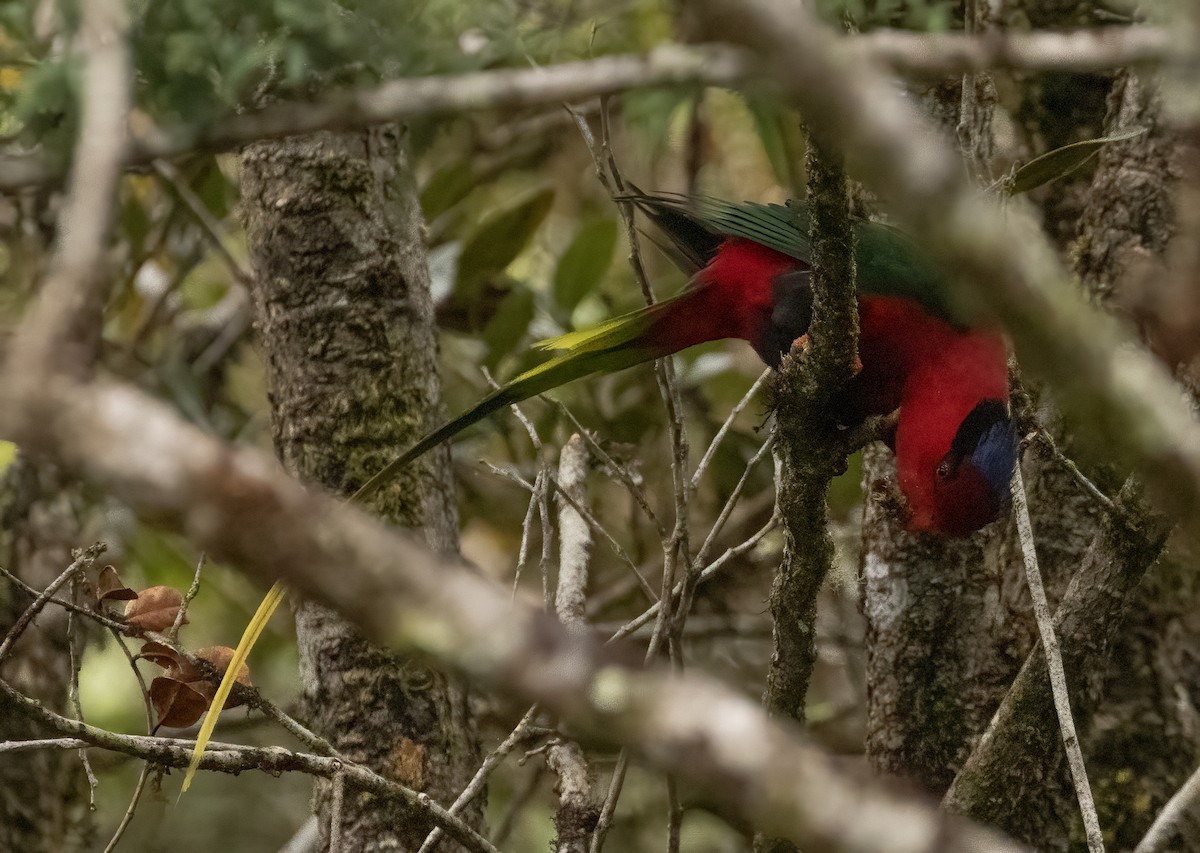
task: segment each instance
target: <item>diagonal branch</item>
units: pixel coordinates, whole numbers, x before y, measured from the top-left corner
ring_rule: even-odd
[[[946,816],[877,780],[849,778],[795,730],[767,719],[761,709],[735,692],[700,676],[672,677],[619,665],[629,651],[603,649],[595,638],[570,632],[533,606],[512,602],[506,592],[460,565],[435,556],[408,537],[349,506],[303,488],[260,452],[226,445],[183,422],[164,405],[130,389],[97,382],[84,386],[60,380],[41,385],[41,418],[7,386],[0,386],[0,431],[51,455],[71,470],[81,473],[146,518],[183,532],[215,559],[233,560],[261,581],[283,579],[306,595],[336,607],[373,638],[402,648],[415,649],[522,704],[513,717],[536,701],[571,724],[573,733],[593,744],[633,746],[650,764],[692,782],[707,796],[746,817],[765,832],[819,849],[892,853],[958,849],[1011,852],[1022,848],[990,831]]]
[[[693,48],[662,46],[644,55],[623,55],[528,69],[507,69],[394,80],[375,87],[334,92],[310,102],[281,101],[260,109],[230,116],[201,130],[155,127],[128,130],[128,143],[122,155],[124,167],[144,166],[157,159],[172,159],[193,152],[234,150],[250,142],[312,133],[321,130],[351,130],[389,122],[407,122],[416,118],[491,109],[510,110],[529,106],[581,101],[634,88],[695,84],[730,86],[748,77],[749,65],[741,53],[722,47]],[[0,158],[0,191],[51,184],[61,177],[55,166],[40,156],[28,155]]]
[[[58,224],[56,249],[35,304],[26,315],[13,346],[10,364],[12,374],[34,384],[47,371],[66,368],[82,376],[90,370],[99,341],[105,289],[105,250],[112,219],[125,144],[125,124],[131,101],[131,75],[129,51],[125,36],[128,24],[123,0],[89,0],[83,3],[80,42],[84,57],[81,125],[70,173],[66,200]]]

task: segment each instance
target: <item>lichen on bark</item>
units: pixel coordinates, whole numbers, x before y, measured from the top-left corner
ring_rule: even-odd
[[[302,479],[346,496],[438,419],[440,408],[435,336],[420,212],[398,129],[387,126],[367,133],[324,133],[249,146],[242,155],[242,197],[255,275],[254,298],[257,330],[265,352],[275,450],[287,469]],[[479,743],[464,687],[419,661],[371,646],[342,619],[321,606],[302,601],[297,609],[304,707],[313,725],[343,753],[448,805],[469,780],[479,757]],[[445,448],[420,460],[371,499],[371,509],[398,525],[422,528],[431,548],[446,551],[457,547],[457,517]],[[431,826],[421,813],[347,791],[341,837],[344,850],[416,850]],[[325,833],[329,814],[329,784],[317,782],[315,805]],[[481,824],[482,798],[463,815],[473,825]]]

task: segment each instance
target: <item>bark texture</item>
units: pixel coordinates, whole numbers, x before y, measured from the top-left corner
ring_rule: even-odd
[[[1018,546],[1010,522],[1000,522],[966,540],[949,541],[907,534],[893,485],[894,471],[890,454],[880,448],[867,451],[865,475],[867,497],[861,578],[862,604],[868,627],[868,756],[877,770],[907,777],[935,795],[946,791],[972,752],[1037,639]],[[1052,606],[1056,607],[1100,527],[1102,510],[1057,460],[1031,449],[1022,460],[1041,567]],[[1028,143],[1042,150],[1088,128],[1095,136],[1103,122],[1102,98],[1089,96],[1108,81],[1075,74],[1073,80],[1025,80],[1017,116]],[[957,133],[961,149],[974,160],[992,152],[990,114],[994,88],[979,74],[966,98],[960,85],[935,87],[924,98],[941,125]],[[1050,804],[1021,827],[1000,823],[1043,849],[1065,849],[1075,804],[1069,784],[1056,784],[1038,794]],[[1045,192],[1046,228],[1061,245],[1070,242],[1077,217],[1090,182],[1085,174]],[[1057,432],[1055,408],[1046,401],[1018,414],[1026,427],[1037,422]],[[1066,778],[1059,747],[1039,770]],[[1053,106],[1072,91],[1073,108],[1065,112]],[[989,164],[974,161],[975,172],[986,178]],[[1104,654],[1084,661],[1103,668]]]
[[[346,495],[427,429],[440,414],[436,346],[420,211],[398,133],[394,128],[355,134],[325,133],[250,146],[242,156],[242,196],[255,274],[255,319],[266,356],[275,447],[286,468],[302,479]],[[464,688],[413,659],[376,649],[330,610],[304,601],[297,610],[304,706],[315,728],[349,756],[448,805],[469,780],[479,759],[479,744]],[[423,528],[429,545],[438,550],[455,549],[457,521],[446,450],[429,454],[372,499],[372,509],[399,525]],[[341,838],[343,850],[416,850],[431,827],[421,814],[347,790]],[[328,784],[318,783],[314,805],[327,843],[330,792]],[[481,824],[481,800],[465,815],[472,824]]]
[[[1179,542],[1148,571],[1133,595],[1126,627],[1117,635],[1103,685],[1104,702],[1098,709],[1092,732],[1082,735],[1100,818],[1116,850],[1133,849],[1172,794],[1190,777],[1200,752],[1200,587],[1195,577],[1195,554]],[[1194,134],[1180,133],[1164,124],[1153,80],[1144,80],[1130,71],[1116,76],[1108,102],[1108,127],[1145,126],[1150,132],[1130,142],[1109,147],[1101,153],[1086,210],[1079,224],[1077,268],[1088,291],[1120,312],[1145,299],[1153,304],[1169,285],[1169,276],[1162,274],[1162,261],[1174,244],[1176,224],[1196,211],[1182,208],[1200,175],[1187,175],[1188,187],[1179,187],[1186,159],[1194,154]],[[1176,851],[1200,851],[1200,836],[1181,840]]]
[[[877,769],[909,777],[935,793],[947,789],[947,806],[996,825],[1043,850],[1082,849],[1082,830],[1062,751],[1041,652],[1029,653],[1035,639],[1015,542],[1001,524],[958,544],[913,537],[904,532],[891,483],[890,454],[869,451],[861,600],[868,624],[868,753]],[[1166,799],[1189,776],[1196,753],[1196,582],[1169,559],[1153,564],[1163,545],[1163,523],[1128,493],[1119,519],[1110,519],[1057,460],[1032,447],[1022,461],[1033,514],[1039,559],[1057,615],[1076,721],[1109,849],[1132,849]],[[1131,74],[1115,76],[1075,75],[1019,80],[1020,96],[1012,107],[1027,144],[1038,150],[1131,125],[1147,125],[1153,132],[1131,143],[1105,148],[1093,173],[1079,173],[1036,193],[1048,233],[1071,255],[1090,294],[1118,308],[1135,268],[1164,252],[1173,229],[1176,141],[1161,132],[1151,99]],[[1034,407],[1019,414],[1023,423],[1047,426],[1072,457],[1105,458],[1065,439],[1051,399],[1035,391]],[[978,122],[953,118],[954,96],[942,89],[937,114],[963,133],[980,133]],[[1114,470],[1094,465],[1088,471],[1109,494],[1116,492]],[[986,739],[979,740],[1003,696],[1004,701]],[[1056,4],[1063,15],[1084,4]],[[1055,106],[1067,97],[1070,109]]]
[[[87,784],[78,754],[74,751],[39,750],[4,756],[0,763],[0,850],[52,853],[87,849],[95,827],[87,803]],[[31,460],[22,455],[6,471],[3,484],[4,505],[0,514],[0,530],[4,530],[3,565],[34,588],[43,589],[72,563],[71,549],[77,544],[80,530],[76,493],[52,465]],[[4,667],[2,677],[13,687],[47,707],[68,716],[68,687],[71,677],[65,613],[61,608],[47,607],[29,627]],[[11,711],[0,713],[0,741],[23,740],[49,736],[34,720]],[[0,636],[4,635],[32,600],[6,582],[0,585]]]

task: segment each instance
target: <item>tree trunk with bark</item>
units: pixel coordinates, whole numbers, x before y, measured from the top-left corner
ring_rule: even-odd
[[[248,146],[242,157],[242,197],[255,274],[256,323],[267,361],[274,444],[284,466],[299,478],[347,496],[440,417],[436,346],[420,209],[397,129],[387,128],[368,133],[322,134]],[[373,647],[331,611],[304,601],[297,610],[304,706],[314,727],[346,755],[448,806],[470,779],[479,760],[479,743],[465,688],[420,662]],[[417,462],[371,500],[371,508],[395,524],[422,529],[430,546],[443,552],[457,547],[457,520],[447,452],[442,449]],[[341,829],[342,850],[417,850],[431,826],[421,813],[347,790]],[[327,843],[331,789],[324,782],[316,784],[315,809]],[[482,822],[481,801],[464,816],[475,826]]]
[[[868,754],[877,769],[911,778],[939,795],[953,782],[946,804],[1002,828],[1042,850],[1066,850],[1082,845],[1082,827],[1051,705],[1015,537],[1004,524],[961,543],[941,543],[907,534],[890,488],[891,454],[872,450],[866,466],[867,503],[862,566],[863,609],[868,623]],[[1103,524],[1106,511],[1050,453],[1033,445],[1022,458],[1040,561],[1053,608],[1071,595],[1066,586],[1077,571],[1111,579],[1112,606],[1075,610],[1059,625],[1074,713],[1106,839],[1114,850],[1131,850],[1163,804],[1192,771],[1197,747],[1193,656],[1200,626],[1193,617],[1198,586],[1170,559],[1150,567],[1162,546],[1162,522],[1133,499],[1126,505],[1134,526]],[[1146,137],[1104,149],[1094,175],[1076,174],[1045,189],[1040,195],[1045,229],[1075,264],[1088,290],[1103,300],[1126,282],[1131,259],[1161,255],[1171,231],[1176,168],[1149,98],[1129,74],[1112,79],[1095,75],[1032,75],[1022,81],[1021,105],[1015,112],[1023,138],[1039,150],[1135,124],[1153,128]],[[957,130],[964,151],[987,150],[973,139],[988,125],[959,118],[977,99],[962,97],[962,86],[943,87],[935,99],[944,123]],[[1007,703],[998,726],[1010,729],[984,748],[980,739],[1022,665],[1040,701]],[[1087,453],[1065,437],[1052,401],[1033,388],[1035,401],[1022,426],[1040,423],[1073,455]],[[1112,470],[1091,466],[1088,471],[1114,497],[1120,480]],[[1068,111],[1056,106],[1066,93],[1077,92]],[[1060,4],[1064,14],[1076,14],[1083,3]],[[1188,840],[1179,850],[1199,849],[1200,840]],[[985,778],[992,792],[974,788]]]
[[[0,850],[36,853],[65,853],[87,849],[96,830],[88,804],[88,785],[78,752],[63,750],[37,750],[4,756],[0,763]],[[77,546],[81,528],[77,492],[54,466],[21,455],[9,467],[0,486],[4,503],[0,516],[0,530],[4,531],[3,565],[34,589],[44,589],[72,563],[72,548]],[[22,636],[0,674],[13,687],[60,714],[75,715],[68,702],[72,666],[67,642],[67,616],[61,608],[46,608]],[[0,742],[33,739],[52,735],[28,717],[11,711],[0,712]],[[7,583],[0,585],[0,637],[4,636],[32,601],[28,595]]]

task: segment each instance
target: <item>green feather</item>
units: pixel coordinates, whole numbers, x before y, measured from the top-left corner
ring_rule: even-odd
[[[738,237],[758,243],[807,263],[811,263],[810,216],[803,202],[792,201],[785,205],[750,202],[734,203],[709,197],[662,193],[654,194],[637,192],[617,198],[636,204],[656,221],[675,243],[694,242],[693,234],[670,226],[672,220],[663,216],[664,212],[682,217],[717,238]],[[904,233],[890,226],[859,218],[855,220],[857,285],[861,293],[885,296],[901,296],[914,299],[933,312],[950,319],[955,319],[946,278],[938,268],[929,262],[916,244]]]

